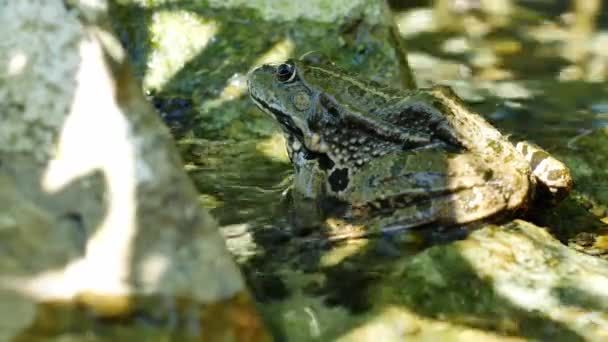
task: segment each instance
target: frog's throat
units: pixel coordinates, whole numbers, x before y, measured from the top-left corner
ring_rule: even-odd
[[[293,118],[279,110],[255,95],[254,93],[250,93],[251,98],[257,106],[265,112],[271,115],[276,119],[287,134],[292,135],[309,151],[320,153],[326,153],[329,148],[328,144],[324,141],[319,134],[308,131],[304,134],[303,130],[294,122]]]

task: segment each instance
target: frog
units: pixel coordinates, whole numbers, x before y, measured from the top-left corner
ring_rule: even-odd
[[[557,203],[567,195],[572,186],[572,178],[566,165],[537,145],[527,141],[512,142],[479,114],[469,109],[450,87],[441,85],[411,90],[405,90],[375,81],[345,70],[328,61],[300,59],[290,59],[281,63],[262,64],[248,72],[248,91],[253,102],[278,123],[285,138],[288,155],[294,168],[292,192],[299,198],[318,203],[317,207],[330,208],[324,215],[337,215],[349,222],[357,222],[367,233],[390,232],[435,224],[443,226],[462,225],[502,217],[510,217],[536,206]]]

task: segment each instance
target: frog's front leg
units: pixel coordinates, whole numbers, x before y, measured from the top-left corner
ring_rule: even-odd
[[[293,191],[303,198],[312,199],[317,199],[324,196],[324,180],[326,177],[325,172],[319,165],[319,161],[315,158],[310,156],[308,152],[303,151],[290,154],[294,168],[294,180],[292,190]]]
[[[311,156],[309,152],[302,150],[290,150],[289,154],[294,167],[293,183],[289,192],[289,198],[291,202],[292,215],[291,216],[293,225],[299,229],[304,229],[320,225],[324,217],[319,199],[323,198],[324,194],[324,180],[326,176],[317,159]]]
[[[551,202],[556,203],[565,197],[569,193],[573,182],[568,167],[563,163],[552,156],[540,147],[530,142],[523,141],[516,144],[516,150],[523,155],[530,165],[533,174],[536,179],[539,186],[539,193],[541,196],[548,197]]]

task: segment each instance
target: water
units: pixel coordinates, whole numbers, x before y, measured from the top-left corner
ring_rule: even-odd
[[[377,80],[397,84],[398,80],[394,56],[376,16],[339,19],[335,22],[316,22],[310,18],[290,19],[264,19],[253,9],[176,4],[168,9],[190,11],[205,19],[220,22],[218,31],[205,48],[151,96],[174,132],[188,172],[201,194],[201,205],[209,209],[218,221],[230,249],[240,264],[263,315],[279,339],[304,340],[334,338],[364,321],[375,306],[376,292],[385,287],[388,276],[426,248],[461,238],[467,234],[457,228],[437,227],[386,237],[327,243],[324,235],[313,230],[299,231],[290,224],[290,209],[285,196],[292,168],[284,153],[277,125],[255,108],[240,85],[229,88],[232,75],[242,75],[259,61],[259,57],[279,46],[288,50],[281,52],[293,56],[312,50],[321,50],[340,65]],[[415,21],[430,26],[417,28],[415,33],[403,32],[410,52],[418,56],[413,66],[420,84],[459,82],[467,87],[454,90],[471,93],[469,105],[514,140],[531,140],[568,164],[576,181],[576,194],[556,208],[532,213],[528,219],[545,226],[566,245],[582,233],[596,234],[604,224],[599,220],[607,214],[600,210],[607,201],[608,178],[603,160],[608,153],[608,139],[599,130],[608,124],[608,88],[603,80],[608,74],[601,66],[601,57],[597,51],[589,51],[583,59],[573,60],[568,52],[568,33],[558,15],[567,7],[562,3],[551,6],[534,2],[521,2],[537,5],[519,9],[505,21],[505,14],[483,15],[476,12],[461,15],[452,25],[425,20]],[[461,324],[501,333],[512,331],[523,334],[517,327],[525,318],[478,313],[472,310]],[[135,60],[139,74],[146,74],[144,58],[154,53],[126,40],[126,44]],[[464,42],[459,49],[444,51],[443,43],[449,40]],[[141,30],[125,21],[116,24],[124,33]],[[440,317],[449,307],[428,308],[426,315]],[[419,16],[431,13],[429,8],[417,8]],[[488,288],[484,288],[484,299],[496,295]],[[153,17],[154,5],[142,10]],[[233,92],[231,98],[220,97],[227,89]],[[586,38],[592,39],[597,32],[591,29]],[[482,280],[476,279],[471,284],[483,287]],[[414,302],[424,298],[424,288]],[[404,12],[412,9],[405,5],[398,8]],[[525,316],[537,323],[542,318]]]

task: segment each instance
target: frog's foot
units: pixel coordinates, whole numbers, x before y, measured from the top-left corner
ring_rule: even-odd
[[[396,209],[388,216],[379,216],[371,218],[366,224],[367,231],[372,234],[394,233],[429,224],[454,225],[460,225],[496,216],[498,214],[505,214],[515,209],[509,206],[509,198],[504,196],[505,192],[490,183],[484,186],[466,189],[450,194],[434,198],[422,200],[405,207]]]
[[[563,199],[570,191],[573,183],[568,167],[560,161],[556,159],[540,147],[527,141],[523,141],[516,144],[516,150],[523,155],[525,159],[529,162],[533,174],[537,181],[539,188],[541,197],[548,197],[554,204]]]

